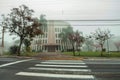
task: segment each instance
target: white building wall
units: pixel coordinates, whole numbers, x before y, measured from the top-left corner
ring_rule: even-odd
[[[44,50],[46,49],[41,45],[48,44],[52,44],[50,43],[54,44],[58,44],[61,45],[61,40],[59,36],[59,35],[62,31],[63,28],[67,28],[69,25],[70,27],[69,23],[62,21],[48,21],[47,31],[43,31],[44,33],[44,35],[40,35],[34,38],[34,40],[32,42],[31,48],[36,51],[38,48],[37,49],[38,43],[37,43],[40,39],[41,43],[39,43],[40,48],[39,46],[39,48],[44,51],[48,51],[46,50],[48,49]],[[61,46],[57,48],[60,49],[57,51],[61,50]]]

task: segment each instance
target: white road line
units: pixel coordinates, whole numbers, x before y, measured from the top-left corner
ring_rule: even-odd
[[[81,60],[47,60],[47,62],[84,62]]]
[[[45,64],[47,65],[41,64],[37,64],[34,66],[38,66],[47,67],[83,67],[84,68],[88,66],[86,66],[74,65],[49,65]]]
[[[94,79],[94,76],[92,75],[76,75],[62,74],[55,74],[43,73],[39,73],[25,72],[18,72],[20,73],[16,73],[16,75],[27,76],[31,76],[42,77],[46,77],[59,78],[66,78],[79,79]]]
[[[80,72],[91,72],[91,70],[89,69],[68,69],[56,68],[42,68],[32,67],[28,69],[35,70],[42,70],[55,71],[72,71],[75,72],[73,71]]]
[[[0,65],[0,68],[3,67],[15,64],[28,61],[33,60],[34,59],[25,59],[27,60],[22,60],[13,62]]]
[[[40,62],[43,64],[74,64],[72,65],[79,64],[86,64],[82,62],[78,63],[73,62],[75,63],[65,62]]]

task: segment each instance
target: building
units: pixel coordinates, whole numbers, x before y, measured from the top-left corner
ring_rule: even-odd
[[[63,46],[61,41],[61,37],[60,39],[59,35],[62,31],[63,28],[68,28],[66,27],[70,26],[70,24],[66,22],[58,20],[49,20],[51,21],[47,21],[47,27],[43,27],[43,29],[42,29],[44,33],[44,35],[40,35],[34,38],[32,42],[31,49],[32,47],[32,50],[36,51],[51,52],[56,52],[61,51]]]

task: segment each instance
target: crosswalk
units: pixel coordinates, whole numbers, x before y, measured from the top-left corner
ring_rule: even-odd
[[[29,67],[28,70],[23,72],[24,71],[16,73],[16,75],[20,76],[35,77],[41,77],[54,78],[58,78],[61,80],[65,79],[64,80],[68,79],[75,80],[95,80],[95,77],[92,75],[87,74],[92,71],[89,69],[88,70],[88,66],[82,61],[76,60],[78,61],[70,60],[49,60],[47,61],[41,62],[37,64],[36,63],[33,67]]]

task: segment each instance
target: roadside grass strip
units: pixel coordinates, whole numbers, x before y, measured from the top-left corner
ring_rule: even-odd
[[[57,78],[62,78],[75,79],[90,79],[94,80],[94,76],[92,75],[77,75],[63,74],[56,74],[44,73],[40,73],[26,72],[18,72],[20,73],[16,73],[16,75],[24,76],[28,76],[39,77],[44,77]]]

